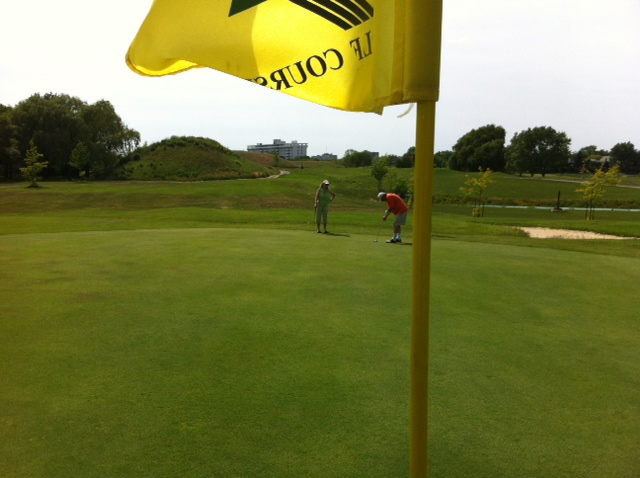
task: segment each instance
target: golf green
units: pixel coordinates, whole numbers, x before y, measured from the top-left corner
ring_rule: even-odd
[[[372,234],[317,235],[307,231],[205,228],[23,234],[0,236],[0,357],[1,369],[0,475],[16,477],[337,477],[408,476],[408,420],[410,289],[412,247],[374,243]],[[640,280],[640,260],[559,250],[436,239],[433,246],[430,390],[430,477],[636,477],[640,468],[640,323],[636,317],[640,304],[634,285]]]

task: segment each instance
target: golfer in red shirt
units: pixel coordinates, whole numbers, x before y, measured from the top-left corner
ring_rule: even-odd
[[[396,216],[394,223],[394,231],[393,238],[385,242],[390,243],[402,243],[401,232],[401,226],[406,224],[408,210],[407,206],[400,196],[393,193],[380,192],[378,195],[379,201],[387,201],[387,209],[383,217],[383,221],[386,221],[387,217],[392,213]]]

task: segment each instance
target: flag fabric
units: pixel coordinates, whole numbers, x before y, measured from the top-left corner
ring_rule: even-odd
[[[441,0],[154,0],[150,11],[129,49],[126,60],[132,71],[147,76],[162,76],[200,67],[209,67],[289,95],[342,110],[380,112],[384,106],[427,100],[437,101],[439,84]],[[438,20],[430,23],[431,16]]]

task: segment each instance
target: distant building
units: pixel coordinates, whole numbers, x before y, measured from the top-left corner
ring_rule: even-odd
[[[337,155],[328,153],[324,153],[324,154],[311,157],[311,159],[320,160],[338,160]]]
[[[279,139],[274,139],[273,144],[264,144],[260,143],[253,145],[247,145],[247,151],[251,152],[270,153],[274,153],[285,159],[290,160],[300,157],[304,157],[307,156],[307,150],[308,144],[295,141],[288,143]]]

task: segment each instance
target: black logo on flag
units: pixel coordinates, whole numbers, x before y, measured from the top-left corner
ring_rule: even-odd
[[[374,10],[370,3],[366,0],[288,0],[293,3],[319,16],[341,28],[344,30],[348,30],[369,20],[374,17]],[[229,17],[250,9],[269,0],[232,0],[229,15]]]
[[[254,7],[261,3],[262,3],[268,0],[232,0],[231,6],[230,8],[229,17],[233,16],[244,11]]]

